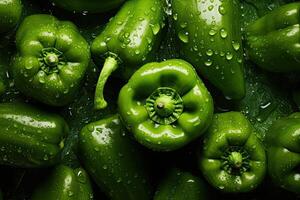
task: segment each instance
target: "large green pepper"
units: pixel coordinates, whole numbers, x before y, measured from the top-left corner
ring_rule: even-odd
[[[108,11],[117,7],[121,5],[125,0],[49,0],[51,1],[56,5],[67,10],[72,11],[81,12],[100,13]]]
[[[151,199],[151,193],[152,191],[150,183],[150,179],[145,161],[145,159],[136,144],[131,141],[126,132],[117,115],[91,123],[84,127],[80,133],[79,142],[80,156],[85,168],[100,188],[113,200],[146,200]]]
[[[115,71],[121,64],[125,67],[120,70],[120,72],[125,78],[129,78],[131,74],[135,71],[137,67],[146,62],[151,56],[153,51],[157,49],[161,34],[164,20],[164,11],[160,0],[128,0],[117,14],[108,24],[104,30],[94,41],[91,48],[94,57],[99,58],[104,58],[105,62],[100,75],[95,94],[95,109],[101,109],[106,107],[107,103],[104,99],[103,91],[107,80],[113,71]]]
[[[32,196],[31,200],[42,200],[40,199],[49,200],[93,200],[93,194],[89,178],[86,172],[81,168],[73,169],[64,165],[60,165],[55,168],[50,177],[41,184],[34,192]]]
[[[154,200],[185,200],[183,199],[190,200],[203,200],[208,199],[207,194],[206,188],[202,180],[188,172],[184,172],[180,170],[176,169],[172,169],[164,179],[159,185],[155,195]]]
[[[214,117],[213,122],[206,135],[204,142],[202,154],[199,160],[199,165],[205,177],[210,184],[221,191],[237,193],[250,191],[254,189],[263,181],[266,170],[266,157],[264,148],[254,133],[254,129],[245,116],[238,112],[227,112],[229,113],[216,114]]]
[[[19,21],[21,17],[22,11],[22,5],[21,0],[1,0],[0,3],[0,33],[4,33],[9,31],[16,26]]]
[[[90,52],[88,44],[78,31],[75,25],[71,22],[61,21],[50,15],[31,15],[24,19],[17,32],[16,43],[18,52],[13,61],[12,71],[17,88],[26,95],[34,98],[46,104],[57,106],[65,105],[71,102],[79,89],[86,70],[90,61]]]
[[[0,106],[0,164],[21,167],[38,167],[49,166],[55,164],[59,161],[61,151],[64,145],[64,139],[68,131],[68,127],[64,119],[57,115],[47,113],[25,104],[13,103],[2,103]]]
[[[179,47],[182,56],[194,66],[196,70],[222,91],[225,96],[230,99],[240,99],[244,97],[245,93],[243,65],[243,53],[241,43],[242,43],[241,39],[240,8],[239,1],[235,0],[196,0],[173,0],[172,3],[173,15],[175,26],[179,40]]]
[[[294,113],[288,117],[277,120],[269,130],[267,134],[266,141],[267,145],[268,165],[268,171],[271,177],[275,183],[288,190],[296,193],[300,193],[300,135],[300,113]]]
[[[300,44],[299,46],[300,38],[300,3],[291,3],[278,8],[248,26],[246,31],[247,35],[246,39],[247,43],[246,49],[251,60],[264,69],[274,72],[281,72],[300,71]]]
[[[210,124],[213,113],[213,101],[210,94],[192,66],[185,61],[173,59],[159,63],[148,63],[135,72],[126,85],[121,89],[118,100],[119,112],[128,129],[132,132],[137,140],[142,144],[153,150],[162,151],[171,151],[182,147],[203,134]]]

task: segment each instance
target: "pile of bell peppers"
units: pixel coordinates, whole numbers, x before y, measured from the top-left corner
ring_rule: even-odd
[[[67,200],[86,200],[101,199],[124,200],[146,200],[275,199],[300,199],[300,55],[300,3],[292,0],[45,0],[0,0],[0,106],[0,199]]]

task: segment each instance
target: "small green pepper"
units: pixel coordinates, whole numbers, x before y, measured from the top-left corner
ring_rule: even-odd
[[[300,113],[295,113],[287,117],[280,119],[274,123],[268,131],[266,138],[267,147],[268,163],[268,170],[269,174],[273,180],[273,182],[284,188],[288,190],[296,193],[300,193],[300,133]]]
[[[188,172],[184,172],[178,169],[172,169],[159,185],[155,195],[154,200],[185,200],[183,199],[190,200],[203,200],[208,199],[205,185],[203,181],[197,177]]]
[[[125,0],[49,0],[52,2],[56,5],[60,7],[70,11],[83,12],[98,13],[102,13],[108,11],[117,7],[121,5]]]
[[[19,21],[21,17],[22,11],[22,5],[21,0],[1,0],[0,3],[0,33],[4,33],[9,31],[15,27]]]
[[[2,103],[0,106],[0,164],[18,167],[40,167],[49,166],[55,164],[59,161],[61,151],[64,145],[64,139],[68,132],[68,127],[64,119],[57,115],[44,112],[28,105],[16,103]]]
[[[17,88],[23,93],[28,96],[36,99],[46,104],[54,106],[62,106],[71,102],[79,89],[90,61],[90,53],[89,46],[85,39],[81,36],[75,25],[71,22],[61,21],[50,15],[32,15],[25,18],[18,30],[16,36],[17,54],[13,61],[12,72]]]
[[[246,41],[247,45],[246,48],[250,59],[263,69],[274,72],[281,72],[300,71],[300,18],[299,19],[300,11],[300,2],[285,5],[278,8],[261,18],[249,25],[246,30],[247,34]]]
[[[173,16],[175,27],[178,37],[179,47],[182,57],[188,61],[195,67],[197,71],[210,81],[214,85],[223,92],[226,98],[231,99],[240,99],[244,97],[245,93],[245,88],[242,45],[241,37],[241,24],[239,20],[241,16],[240,11],[240,4],[238,0],[185,0],[172,0]]]
[[[162,4],[160,0],[128,0],[114,18],[110,21],[104,30],[94,41],[91,48],[94,57],[99,58],[104,58],[105,62],[100,75],[95,94],[95,109],[101,109],[106,107],[107,103],[104,99],[103,91],[107,80],[114,70],[115,71],[121,64],[125,67],[120,70],[123,77],[128,78],[135,71],[137,67],[146,62],[151,56],[153,51],[157,49],[161,34],[164,21],[164,12]]]
[[[86,172],[81,168],[73,169],[69,167],[62,165],[58,165],[53,171],[49,178],[42,183],[34,192],[32,196],[31,200],[42,200],[40,199],[47,200],[93,200],[93,194],[89,178]]]
[[[80,157],[86,169],[98,186],[113,200],[150,200],[152,196],[151,193],[152,191],[150,183],[150,178],[145,160],[146,159],[136,144],[128,137],[125,129],[121,123],[117,115],[91,123],[86,126],[81,130],[79,138],[79,143]]]
[[[210,124],[213,113],[213,101],[210,94],[192,66],[185,61],[175,59],[159,63],[148,63],[135,72],[126,85],[121,89],[118,100],[119,112],[129,131],[133,133],[136,139],[142,144],[151,149],[159,151],[171,151],[182,147],[203,134]]]
[[[227,112],[229,113],[216,114],[214,117],[213,122],[206,135],[204,141],[202,154],[199,160],[199,166],[204,176],[211,185],[220,190],[226,192],[238,193],[241,192],[248,192],[254,189],[263,181],[266,170],[266,157],[264,148],[262,144],[255,135],[254,129],[245,116],[238,112]]]

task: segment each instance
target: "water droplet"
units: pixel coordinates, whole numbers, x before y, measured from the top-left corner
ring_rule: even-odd
[[[240,48],[240,44],[238,42],[232,41],[232,45],[234,49],[234,50],[238,51]]]
[[[228,33],[227,32],[223,27],[220,31],[220,35],[224,40],[228,35]]]
[[[184,31],[182,31],[178,33],[178,36],[181,41],[185,43],[188,43],[189,41],[189,36],[188,32]]]
[[[181,23],[180,24],[181,29],[182,28],[186,28],[187,26],[187,22],[183,22]]]
[[[208,8],[209,11],[212,11],[214,7],[213,5],[210,5]]]
[[[78,179],[79,182],[84,183],[86,182],[86,177],[82,171],[78,171],[77,175]]]
[[[212,56],[213,54],[213,50],[209,49],[206,51],[206,55],[208,56]]]
[[[158,24],[153,24],[155,25],[151,24],[150,25],[150,26],[154,35],[157,35],[159,33],[160,29],[160,25]]]
[[[227,52],[226,57],[227,60],[232,60],[233,56],[234,55],[230,52]]]
[[[212,60],[208,59],[207,62],[206,60],[204,64],[207,66],[211,66],[212,64]]]
[[[220,5],[222,6],[219,6],[219,10],[218,8],[219,13],[223,15],[226,14],[226,10],[225,10],[224,6]]]
[[[209,32],[210,37],[211,36],[214,36],[217,32],[215,29],[211,29]]]

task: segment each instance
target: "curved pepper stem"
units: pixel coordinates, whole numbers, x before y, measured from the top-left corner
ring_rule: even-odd
[[[237,152],[233,152],[229,155],[229,159],[228,157],[230,163],[233,167],[234,168],[238,169],[239,168],[242,166],[243,162],[243,157],[241,153]]]
[[[118,62],[114,57],[107,57],[104,64],[99,77],[97,84],[95,93],[94,106],[96,110],[100,110],[105,108],[107,107],[107,103],[104,98],[104,88],[107,81],[111,74],[119,67]]]

